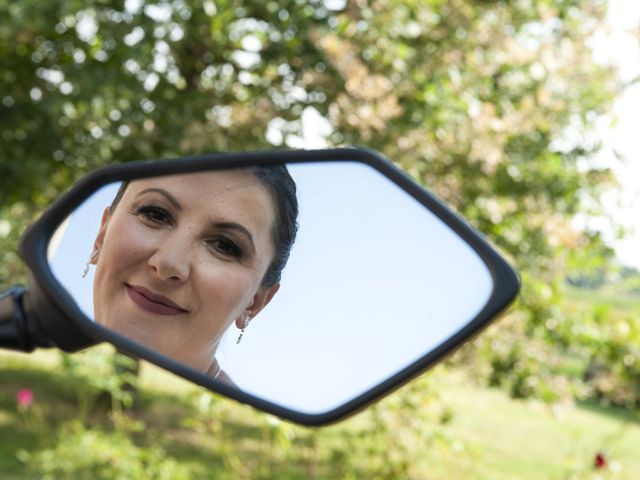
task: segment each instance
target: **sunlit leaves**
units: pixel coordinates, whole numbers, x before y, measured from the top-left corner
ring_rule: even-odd
[[[430,189],[441,196],[493,241],[521,270],[525,285],[518,312],[528,325],[513,335],[537,333],[553,315],[562,276],[602,265],[608,251],[597,234],[583,231],[573,218],[580,213],[596,213],[603,188],[610,184],[610,173],[588,162],[600,145],[593,128],[619,89],[613,71],[594,62],[589,42],[605,15],[605,0],[479,1],[472,0],[276,1],[207,0],[189,3],[180,0],[144,2],[0,0],[0,86],[0,218],[11,225],[10,233],[0,239],[0,281],[17,280],[21,270],[12,252],[22,226],[86,171],[105,163],[210,152],[300,146],[304,116],[320,115],[325,119],[314,126],[331,145],[365,145],[381,151]],[[542,286],[553,289],[551,297],[544,296]]]

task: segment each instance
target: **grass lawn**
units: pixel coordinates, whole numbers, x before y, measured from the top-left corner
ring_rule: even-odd
[[[573,479],[593,478],[640,479],[640,425],[627,411],[584,404],[553,407],[536,402],[510,399],[503,391],[470,385],[461,372],[439,368],[431,375],[430,388],[437,390],[441,403],[451,410],[451,420],[425,428],[424,435],[439,434],[449,442],[426,442],[420,435],[410,438],[412,463],[410,473],[413,478],[442,479]],[[336,460],[336,453],[349,458],[350,449],[335,447],[346,438],[366,429],[372,417],[365,412],[341,424],[314,431],[280,424],[292,442],[285,448],[275,439],[272,418],[223,400],[218,402],[226,419],[221,430],[211,430],[212,415],[199,416],[196,406],[200,390],[147,364],[142,370],[143,404],[133,414],[148,426],[145,431],[134,434],[136,443],[162,447],[168,456],[185,465],[195,475],[211,478],[333,478],[332,472],[340,478],[379,478],[374,469],[363,467],[377,460],[371,456],[348,460],[349,465],[362,464],[363,468],[347,472],[344,460]],[[40,478],[37,474],[25,477],[24,466],[16,456],[18,451],[45,449],[56,441],[56,430],[74,417],[74,391],[82,387],[58,371],[55,355],[45,352],[35,357],[9,354],[0,354],[0,470],[2,478]],[[28,427],[15,405],[15,391],[26,386],[34,389],[37,402],[46,408],[40,419],[47,427]],[[595,453],[603,452],[614,469],[594,471],[592,467]],[[391,452],[397,439],[410,432],[389,430],[385,445]],[[93,417],[86,419],[92,428],[101,428],[100,413],[94,410]],[[379,406],[384,409],[387,403],[397,402],[400,391]],[[251,459],[247,465],[239,465],[238,458]]]
[[[624,312],[637,312],[640,308],[640,294],[637,292],[626,291],[619,285],[609,284],[605,286],[597,289],[583,288],[568,286],[565,287],[566,295],[564,303],[566,305],[574,302],[586,306],[592,306],[597,304],[606,305],[616,310]]]
[[[0,351],[0,479],[42,479],[47,461],[35,467],[20,452],[49,454],[52,462],[64,455],[63,473],[56,473],[50,478],[149,478],[144,476],[107,476],[102,467],[118,467],[120,461],[145,469],[149,458],[167,459],[166,468],[184,469],[187,478],[246,479],[303,479],[307,478],[380,479],[410,478],[421,479],[555,479],[559,480],[606,479],[633,480],[640,478],[640,413],[591,403],[544,404],[537,401],[511,399],[504,391],[473,384],[462,369],[438,367],[412,387],[405,387],[373,408],[339,424],[316,430],[293,426],[211,394],[145,362],[140,371],[140,396],[134,408],[126,413],[124,426],[113,420],[111,399],[100,390],[108,387],[110,378],[99,357],[90,352],[78,362],[79,370],[63,368],[58,351],[39,351],[29,355]],[[589,315],[592,307],[606,308],[613,319],[636,318],[640,310],[639,296],[617,292],[589,291],[570,288],[562,310],[569,315]],[[585,357],[579,352],[562,352],[562,374],[579,379],[585,366]],[[35,403],[26,411],[18,411],[15,395],[20,388],[29,388],[35,393]],[[609,467],[594,470],[595,456],[601,451]],[[93,456],[114,447],[104,460]],[[119,451],[116,443],[126,443]]]
[[[441,465],[436,465],[432,471],[438,474],[436,478],[516,479],[568,479],[599,478],[640,479],[640,422],[624,409],[608,408],[587,404],[573,404],[550,406],[535,401],[510,399],[503,391],[464,385],[459,381],[463,376],[453,376],[458,378],[442,395],[444,400],[453,407],[455,415],[447,430],[452,437],[459,440],[458,455],[452,455]],[[596,471],[592,468],[596,452],[603,452],[613,468]],[[445,383],[454,380],[450,377]]]

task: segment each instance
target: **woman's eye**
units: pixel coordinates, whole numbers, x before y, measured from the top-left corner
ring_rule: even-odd
[[[241,258],[243,254],[241,249],[232,240],[225,238],[218,238],[213,240],[208,243],[215,251],[225,256],[236,258]]]
[[[171,217],[169,212],[163,208],[154,206],[144,206],[137,209],[136,214],[143,218],[144,220],[160,225],[171,224]]]

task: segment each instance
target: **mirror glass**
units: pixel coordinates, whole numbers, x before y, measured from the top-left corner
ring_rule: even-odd
[[[359,162],[289,164],[287,173],[274,167],[222,170],[149,178],[125,184],[115,183],[98,190],[68,217],[50,240],[48,256],[53,273],[89,318],[161,353],[239,389],[289,409],[308,414],[320,414],[339,407],[396,374],[454,335],[479,313],[489,300],[493,286],[491,274],[476,252],[424,206],[376,170]],[[299,208],[297,236],[278,280],[277,258],[286,257],[286,239],[291,237],[291,181]],[[238,342],[245,319],[249,322]]]

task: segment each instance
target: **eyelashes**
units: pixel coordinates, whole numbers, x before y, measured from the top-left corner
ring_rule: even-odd
[[[137,208],[134,213],[139,217],[147,221],[157,225],[171,225],[174,223],[171,214],[164,208],[152,205],[147,205]]]
[[[220,254],[238,259],[242,259],[244,256],[242,249],[234,242],[230,239],[226,237],[222,236],[222,237],[215,238],[207,242],[211,249]]]
[[[170,212],[164,208],[156,205],[144,205],[135,209],[131,212],[140,219],[146,225],[152,228],[168,227],[176,225],[176,223]],[[233,240],[227,236],[223,235],[215,235],[205,240],[208,249],[215,255],[239,260],[244,258],[245,254],[243,249]]]

